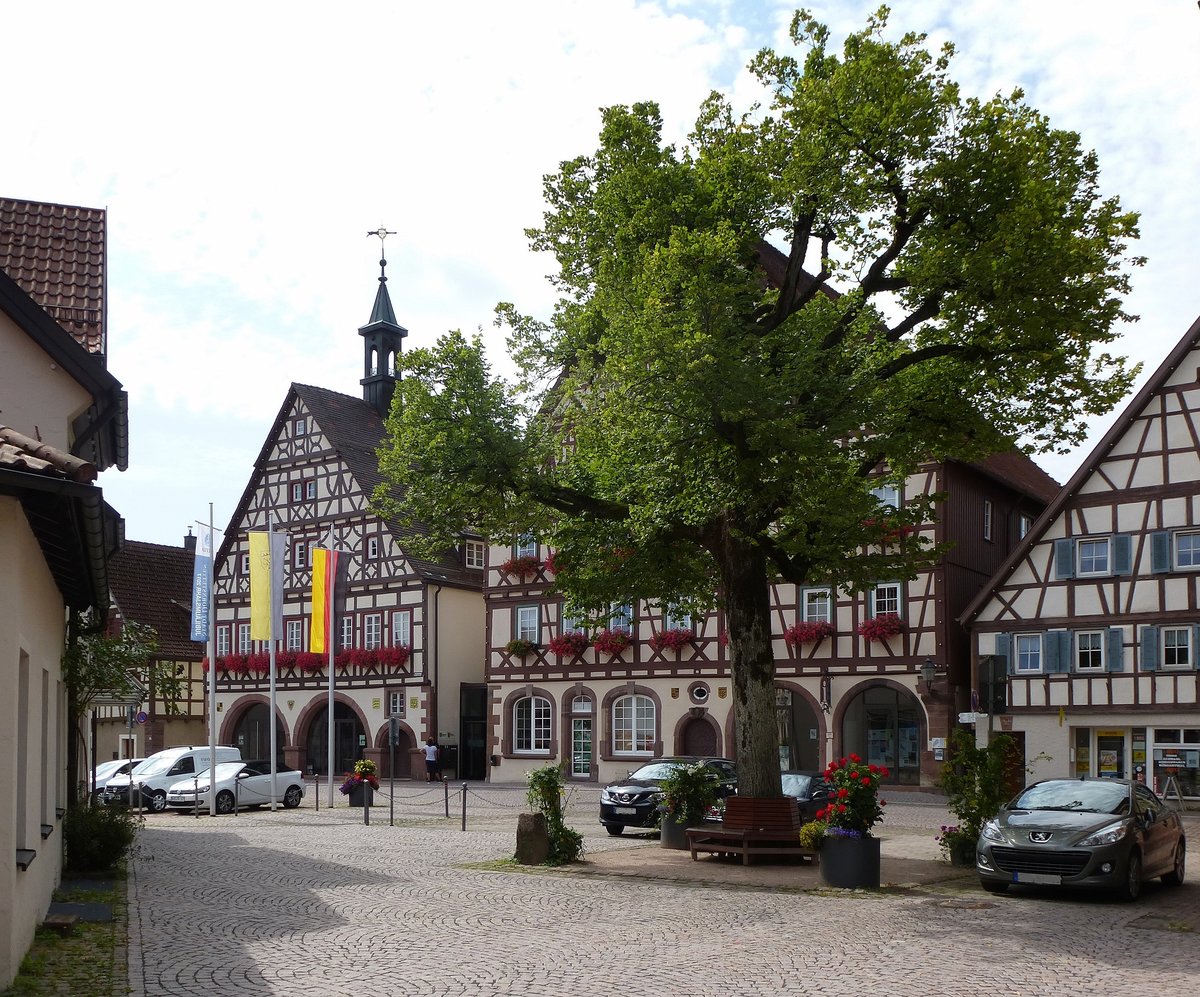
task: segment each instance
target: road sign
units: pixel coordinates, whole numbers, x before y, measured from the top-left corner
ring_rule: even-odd
[[[972,712],[964,712],[958,714],[958,722],[964,724],[974,724],[982,720],[986,719],[987,714]]]
[[[136,715],[135,719],[138,724],[145,724],[148,719],[148,714],[144,711],[139,711]]]

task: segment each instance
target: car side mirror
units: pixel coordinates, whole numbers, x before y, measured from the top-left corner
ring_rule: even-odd
[[[239,780],[245,779],[250,777],[251,773],[243,771],[238,773],[237,778]]]
[[[1157,820],[1157,814],[1153,809],[1149,809],[1144,812],[1144,822],[1147,826],[1153,823]]]

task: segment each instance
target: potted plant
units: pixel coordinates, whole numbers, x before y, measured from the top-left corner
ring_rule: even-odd
[[[356,762],[352,773],[347,773],[344,781],[340,788],[341,793],[349,797],[349,806],[354,807],[370,806],[373,801],[373,791],[379,788],[378,772],[376,763],[369,759],[361,759]]]
[[[518,657],[524,657],[533,651],[536,645],[532,641],[518,638],[508,641],[505,647],[506,652]]]
[[[805,621],[787,628],[784,633],[785,642],[792,647],[805,643],[817,643],[835,634],[836,630],[833,624],[827,621]]]
[[[821,845],[821,878],[826,885],[845,888],[878,888],[880,884],[880,840],[872,835],[873,826],[882,820],[885,803],[878,795],[881,780],[890,774],[886,767],[864,763],[856,753],[829,763],[824,775],[829,788],[827,798],[829,802],[814,815],[827,826]]]
[[[582,653],[588,647],[589,643],[586,634],[581,631],[571,631],[551,638],[547,645],[550,651],[559,657],[573,658]]]
[[[598,652],[612,656],[618,656],[631,644],[630,634],[623,630],[602,629],[595,634],[593,640],[593,645]]]
[[[542,561],[531,555],[522,555],[509,558],[499,565],[500,571],[507,576],[515,576],[522,579],[537,572],[542,566]]]
[[[904,631],[904,623],[896,613],[886,613],[862,621],[858,626],[857,631],[867,642],[885,640]]]
[[[1020,754],[1015,752],[1015,740],[1007,734],[995,734],[986,746],[978,746],[972,733],[961,727],[953,729],[950,741],[950,755],[936,784],[946,793],[948,809],[959,819],[957,825],[943,826],[937,840],[945,856],[952,864],[975,867],[976,845],[984,823],[996,815],[1000,808],[1009,799],[1008,778],[1015,764],[1019,772]]]
[[[689,628],[672,628],[655,632],[648,638],[648,643],[653,650],[658,651],[670,650],[678,652],[695,640],[695,632]]]
[[[702,823],[708,811],[717,803],[719,780],[714,772],[702,763],[676,765],[660,783],[661,845],[665,848],[683,849],[687,847],[686,828]]]

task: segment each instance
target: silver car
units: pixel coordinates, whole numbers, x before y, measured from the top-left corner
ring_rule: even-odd
[[[256,760],[222,763],[217,766],[215,784],[217,813],[228,814],[237,809],[269,805],[271,800],[270,761]],[[174,783],[166,793],[166,807],[178,811],[192,811],[198,806],[201,811],[209,810],[209,795],[212,788],[209,770],[206,769],[189,778]],[[276,800],[288,809],[299,807],[304,795],[303,774],[295,770],[278,770],[276,774]]]

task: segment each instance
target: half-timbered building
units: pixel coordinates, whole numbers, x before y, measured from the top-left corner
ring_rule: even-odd
[[[1057,491],[1057,484],[1028,459],[1014,452],[971,465],[953,462],[929,464],[898,488],[881,483],[875,494],[882,504],[896,506],[919,493],[944,493],[938,519],[923,529],[933,541],[952,545],[948,554],[913,581],[881,579],[868,593],[850,596],[828,587],[777,584],[772,591],[780,768],[813,770],[852,750],[890,770],[893,783],[912,786],[931,785],[940,767],[939,751],[957,712],[969,706],[969,654],[966,634],[956,619]],[[493,778],[510,779],[549,760],[563,761],[571,779],[608,781],[652,756],[666,754],[729,754],[735,745],[729,663],[724,621],[719,612],[695,620],[649,604],[613,606],[605,627],[590,630],[567,616],[563,601],[546,593],[553,578],[553,553],[529,537],[509,547],[489,547],[486,595]]]
[[[987,588],[971,603],[963,619],[972,629],[977,677],[986,689],[993,672],[999,677],[996,708],[989,713],[989,728],[1011,732],[1036,775],[1140,777],[1162,792],[1172,779],[1185,796],[1200,796],[1200,431],[1200,325],[1197,321],[1129,404]]]
[[[268,757],[270,738],[266,643],[250,640],[249,531],[267,531],[269,518],[288,538],[284,586],[283,631],[277,657],[276,732],[283,763],[306,772],[324,774],[328,766],[327,657],[310,653],[312,547],[329,542],[350,555],[343,610],[335,626],[334,773],[346,772],[359,757],[371,757],[390,775],[389,717],[398,717],[400,742],[395,751],[397,776],[423,770],[418,747],[432,736],[442,747],[446,769],[462,777],[482,778],[486,774],[484,741],[482,548],[470,543],[431,562],[408,554],[400,525],[368,511],[373,490],[381,483],[376,450],[385,436],[384,422],[396,384],[396,362],[406,330],[397,324],[382,273],[371,320],[358,330],[363,339],[362,398],[303,384],[292,384],[263,445],[244,492],[218,550],[214,588],[216,603],[216,683],[220,741],[242,747],[243,756]]]

